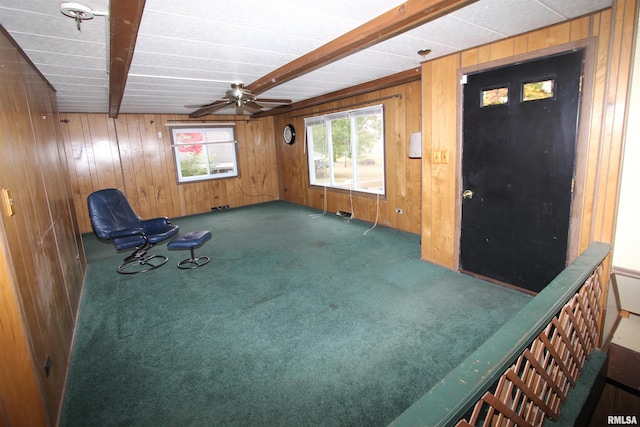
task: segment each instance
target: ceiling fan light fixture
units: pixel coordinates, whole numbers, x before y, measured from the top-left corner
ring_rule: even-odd
[[[60,7],[61,13],[67,16],[77,20],[88,20],[93,19],[94,15],[93,10],[87,6],[79,3],[73,2],[61,2]]]
[[[210,104],[202,106],[199,110],[191,114],[190,117],[195,118],[203,116],[228,107],[235,106],[238,114],[242,114],[247,112],[251,114],[259,112],[266,108],[274,108],[271,106],[266,106],[263,104],[289,105],[293,101],[282,99],[259,98],[244,87],[244,84],[240,81],[232,81],[230,89],[226,91],[226,97],[216,100]]]
[[[61,2],[60,5],[60,9],[62,14],[71,18],[75,20],[79,31],[82,21],[93,19],[95,15],[96,16],[106,16],[109,14],[106,12],[94,11],[89,7],[85,5],[75,2]]]

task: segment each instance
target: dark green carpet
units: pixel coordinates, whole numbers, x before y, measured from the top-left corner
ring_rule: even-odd
[[[270,203],[177,219],[182,232],[209,229],[214,237],[195,253],[212,257],[211,263],[197,270],[178,270],[175,266],[189,251],[168,251],[165,244],[152,250],[170,256],[170,263],[155,271],[135,276],[118,275],[115,270],[124,255],[90,235],[84,237],[89,263],[63,411],[61,425],[135,425],[150,426],[205,425],[268,426],[342,425],[381,426],[389,423],[443,377],[530,300],[530,296],[419,261],[419,236],[379,227],[363,235],[372,224],[354,220],[347,222],[333,214],[312,218],[318,211],[284,202]]]

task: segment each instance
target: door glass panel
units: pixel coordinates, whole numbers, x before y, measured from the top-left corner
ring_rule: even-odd
[[[503,105],[508,103],[508,87],[498,87],[500,88],[486,89],[482,90],[482,98],[481,96],[482,103],[482,107],[497,105]]]
[[[555,82],[552,78],[548,80],[538,81],[526,83],[523,84],[522,93],[522,101],[525,102],[534,100],[538,100],[552,98],[554,97],[555,91],[554,93]]]

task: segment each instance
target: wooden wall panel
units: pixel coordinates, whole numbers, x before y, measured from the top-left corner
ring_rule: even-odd
[[[62,266],[70,309],[73,315],[78,312],[81,296],[82,288],[87,262],[82,241],[69,178],[67,160],[61,130],[60,121],[55,94],[51,94],[49,104],[51,108],[52,119],[49,123],[52,133],[55,133],[55,146],[50,147],[57,150],[52,153],[52,158],[64,169],[50,172],[57,175],[57,184],[50,189],[49,198],[58,246],[60,262]]]
[[[591,36],[591,28],[592,18],[587,16],[581,19],[577,19],[571,22],[570,33],[570,41],[574,41],[583,40]]]
[[[612,9],[515,37],[423,63],[422,75],[424,155],[423,162],[423,175],[422,258],[457,270],[460,211],[460,155],[455,155],[456,162],[449,165],[433,165],[427,155],[433,150],[449,150],[454,153],[460,146],[460,107],[460,90],[456,74],[468,67],[478,70],[548,53],[552,49],[558,50],[577,42],[587,43],[595,39],[593,57],[586,61],[594,83],[583,92],[589,97],[582,100],[590,107],[581,118],[581,142],[579,148],[575,199],[578,203],[573,212],[572,259],[594,240],[612,243],[620,165],[622,141],[631,62],[633,38],[638,10],[638,0],[617,0]]]
[[[275,152],[273,118],[269,117],[255,120],[240,116],[215,116],[215,121],[235,122],[238,144],[240,177],[178,184],[168,123],[185,122],[201,124],[204,120],[191,120],[185,115],[122,114],[116,119],[111,119],[105,114],[68,114],[61,114],[65,122],[63,128],[74,201],[78,213],[78,222],[82,232],[90,232],[92,228],[87,213],[86,198],[91,192],[104,188],[114,187],[124,191],[135,210],[144,218],[163,216],[172,218],[206,212],[213,207],[224,205],[235,207],[278,199],[277,165]]]
[[[47,356],[51,357],[52,368],[49,377],[43,375],[43,386],[48,413],[57,416],[66,378],[66,367],[70,357],[75,314],[69,304],[56,233],[56,220],[53,215],[69,215],[56,209],[56,193],[65,193],[64,180],[60,180],[61,161],[58,157],[56,133],[50,123],[56,119],[50,108],[47,85],[25,60],[22,60],[22,74],[25,80],[25,93],[31,114],[32,140],[30,144],[25,143],[23,153],[29,160],[29,187],[21,190],[23,197],[27,198],[32,206],[30,219],[25,217],[17,220],[26,220],[29,228],[28,243],[23,252],[33,306],[38,316],[26,317],[29,330],[39,332],[32,335],[32,341],[40,340],[41,344],[35,346],[34,359],[35,364],[43,367]]]
[[[432,225],[435,221],[431,207],[433,204],[434,191],[432,187],[432,178],[434,165],[431,160],[433,152],[430,136],[433,132],[435,125],[432,119],[439,107],[433,103],[435,98],[433,92],[435,86],[433,80],[433,62],[425,62],[422,67],[421,89],[422,93],[422,171],[421,179],[422,183],[422,197],[420,198],[422,206],[421,213],[421,257],[428,260],[432,259],[433,238]]]
[[[67,170],[60,148],[58,121],[53,90],[3,31],[0,35],[0,59],[2,66],[0,92],[2,109],[0,113],[0,148],[4,154],[0,158],[0,187],[10,189],[16,212],[11,216],[3,209],[1,222],[2,238],[0,244],[2,261],[3,294],[13,293],[14,297],[2,300],[4,314],[17,313],[23,331],[16,328],[14,319],[2,324],[3,333],[13,329],[12,340],[0,353],[0,365],[16,366],[15,376],[1,386],[5,412],[10,418],[24,409],[21,405],[28,404],[34,426],[42,423],[43,417],[50,426],[56,423],[62,399],[85,266],[74,214],[68,190]],[[13,393],[25,393],[28,389],[31,395],[23,395],[26,401],[16,406]],[[48,376],[43,367],[48,356],[51,360],[51,370]],[[19,367],[13,360],[14,353],[23,359]],[[14,425],[33,425],[30,421]],[[10,396],[10,407],[4,396]],[[24,348],[28,348],[28,355],[24,356]]]
[[[600,142],[603,126],[604,111],[606,106],[605,91],[607,83],[609,63],[610,27],[612,16],[611,9],[593,17],[593,35],[597,37],[596,62],[594,73],[594,85],[592,99],[591,122],[588,130],[589,134],[588,143],[583,152],[587,171],[598,171],[600,162]],[[580,216],[576,219],[581,225],[578,233],[578,247],[586,247],[593,239],[591,223],[594,217],[596,198],[590,197],[585,199],[580,209]],[[583,194],[595,194],[599,173],[591,173],[581,177]]]
[[[22,324],[21,316],[18,309],[19,301],[13,291],[12,283],[16,280],[10,276],[11,267],[10,262],[6,260],[4,254],[10,252],[6,246],[6,238],[1,227],[0,230],[0,347],[2,351],[0,367],[0,426],[46,426],[46,419],[28,345],[28,337]]]
[[[496,61],[504,58],[513,57],[516,53],[516,47],[515,38],[510,38],[505,40],[497,42],[493,44],[488,46],[488,55],[489,61]]]
[[[564,23],[549,27],[530,33],[527,39],[527,52],[533,52],[560,45],[567,44],[570,40],[571,22],[566,22]]]
[[[276,116],[275,121],[276,146],[277,150],[280,192],[281,199],[319,209],[324,209],[325,188],[310,187],[304,132],[304,118],[371,105],[383,104],[385,113],[385,142],[386,196],[380,198],[379,204],[375,196],[353,193],[352,198],[348,191],[327,189],[327,209],[332,215],[338,210],[352,211],[356,218],[374,222],[377,214],[379,224],[415,233],[420,233],[422,159],[408,159],[408,149],[410,134],[421,130],[421,83],[418,81],[377,91]],[[297,131],[296,142],[292,145],[285,144],[282,140],[282,128],[289,123],[293,124]],[[396,208],[402,209],[403,214],[396,214]]]
[[[615,217],[617,210],[618,194],[625,123],[627,118],[626,114],[631,75],[630,71],[633,61],[633,49],[640,2],[636,0],[619,0],[615,4],[612,14],[611,43],[609,47],[609,59],[607,86],[602,89],[606,103],[602,125],[602,132],[600,142],[600,160],[601,170],[594,197],[596,201],[594,212],[594,220],[590,226],[592,239],[612,243],[615,226]]]
[[[407,210],[404,215],[398,217],[400,230],[409,230],[414,233],[419,233],[420,229],[422,209],[419,202],[422,192],[422,159],[409,159],[408,154],[409,148],[407,144],[398,144],[399,148],[403,146],[404,150],[401,154],[406,162],[404,170],[406,171],[406,178],[404,181],[406,185],[406,192],[398,203],[407,206],[412,206],[412,208]],[[412,133],[421,132],[422,104],[422,97],[421,84],[419,81],[414,84],[405,86],[406,101],[404,105],[404,117],[406,121],[404,126],[405,136],[401,140],[409,139]]]
[[[24,313],[21,307],[21,296],[17,288],[17,283],[24,283],[26,275],[23,267],[13,265],[13,257],[17,255],[15,247],[20,244],[20,235],[23,230],[11,225],[5,228],[7,213],[3,210],[1,214],[0,229],[0,344],[0,397],[2,404],[3,424],[44,426],[47,421],[40,390],[40,386],[34,370],[29,333],[23,323]],[[14,152],[18,150],[22,133],[30,134],[28,115],[26,102],[23,98],[19,56],[16,49],[4,33],[0,33],[0,61],[2,68],[0,75],[0,104],[2,108],[0,115],[0,148],[3,154],[0,158],[0,187],[15,191],[24,181],[16,172],[22,169],[14,163]],[[13,256],[8,242],[14,242]]]
[[[79,226],[82,231],[86,231],[87,224],[90,230],[86,198],[94,188],[123,188],[122,167],[120,163],[114,122],[105,115],[73,115],[61,114],[62,123],[60,127],[63,137],[72,195]]]
[[[431,84],[429,99],[423,98],[423,104],[430,103],[430,124],[423,124],[423,129],[430,129],[429,135],[423,132],[423,139],[427,142],[429,157],[423,156],[423,162],[430,162],[430,174],[425,176],[423,183],[425,192],[430,194],[426,197],[430,200],[429,206],[423,203],[423,213],[429,208],[428,216],[422,223],[422,230],[428,227],[433,229],[428,235],[430,244],[423,240],[422,251],[422,257],[438,264],[447,265],[449,259],[455,256],[456,223],[454,220],[457,214],[456,203],[456,195],[459,191],[456,174],[456,161],[459,151],[456,142],[457,128],[457,115],[452,115],[448,109],[442,108],[442,104],[457,100],[458,78],[457,71],[459,67],[460,59],[458,55],[452,55],[435,62],[429,67],[431,74],[428,79],[423,78]],[[433,163],[433,151],[448,151],[449,163]]]

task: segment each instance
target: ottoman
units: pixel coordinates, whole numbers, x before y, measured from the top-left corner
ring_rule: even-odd
[[[210,231],[196,231],[194,232],[189,232],[181,234],[167,244],[167,248],[171,250],[178,249],[190,249],[191,257],[180,261],[177,266],[182,269],[190,269],[197,268],[206,264],[210,261],[210,258],[206,256],[202,256],[196,257],[194,253],[194,249],[199,247],[212,237]]]

